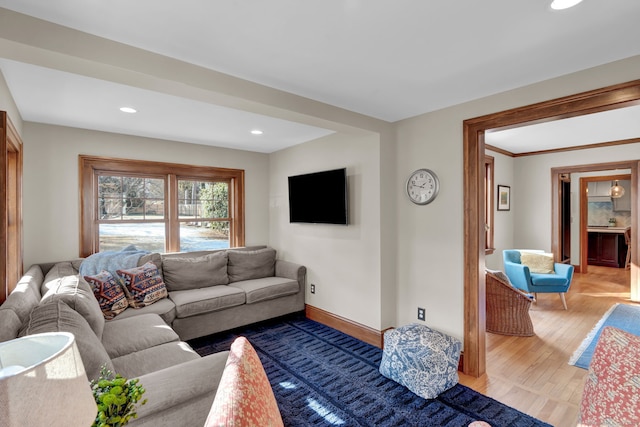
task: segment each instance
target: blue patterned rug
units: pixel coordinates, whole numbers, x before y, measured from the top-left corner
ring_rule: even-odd
[[[607,326],[612,326],[623,330],[635,335],[640,335],[640,306],[628,304],[623,304],[617,303],[610,307],[610,308],[596,324],[569,360],[569,364],[584,369],[588,369],[594,350],[603,328]]]
[[[427,400],[419,397],[393,381],[382,376],[378,370],[382,354],[380,349],[316,322],[304,318],[304,315],[294,315],[228,332],[196,339],[189,342],[201,356],[228,349],[237,336],[247,337],[259,355],[274,391],[285,426],[434,426],[461,427],[477,420],[487,421],[494,427],[520,427],[549,425],[459,384],[441,394],[437,399]]]

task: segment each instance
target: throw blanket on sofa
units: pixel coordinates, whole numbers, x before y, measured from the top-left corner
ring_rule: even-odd
[[[116,270],[121,269],[127,269],[136,267],[140,258],[150,252],[143,250],[138,250],[134,245],[130,245],[119,251],[105,251],[96,253],[83,260],[78,271],[82,277],[87,276],[93,276],[104,270],[109,271],[115,277],[117,277]]]

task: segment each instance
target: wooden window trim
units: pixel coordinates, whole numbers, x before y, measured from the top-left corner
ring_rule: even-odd
[[[167,209],[166,230],[166,250],[170,252],[179,252],[179,237],[176,225],[180,222],[177,216],[177,205],[175,201],[175,191],[178,179],[223,180],[229,182],[230,213],[230,247],[245,246],[244,205],[244,170],[147,161],[79,155],[80,205],[80,257],[85,257],[97,252],[99,248],[97,226],[98,222],[96,217],[97,209],[96,205],[97,183],[96,177],[98,173],[110,173],[128,175],[161,176],[168,180],[165,190],[165,209]]]
[[[495,253],[494,228],[494,170],[495,160],[493,156],[485,155],[485,215],[486,232],[485,233],[485,255],[489,255]]]

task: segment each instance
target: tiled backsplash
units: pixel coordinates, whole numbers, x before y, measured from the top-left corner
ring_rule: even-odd
[[[616,218],[616,227],[627,227],[631,226],[631,212],[627,211],[613,211],[613,203],[609,202],[588,202],[588,225],[593,226],[609,226],[609,218]]]

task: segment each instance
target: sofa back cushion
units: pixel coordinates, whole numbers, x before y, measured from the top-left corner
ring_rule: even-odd
[[[227,273],[227,251],[221,251],[195,257],[165,257],[162,262],[165,282],[169,291],[177,291],[201,288],[218,285],[225,285],[229,283],[229,279]]]
[[[60,300],[50,300],[39,305],[32,310],[28,320],[21,330],[19,336],[48,332],[68,332],[73,334],[89,380],[97,379],[102,365],[113,372],[115,371],[112,363],[103,345],[84,318],[76,311]]]
[[[23,323],[27,320],[32,309],[38,305],[41,298],[40,289],[43,279],[42,269],[38,266],[32,266],[23,276],[15,288],[0,307],[0,342],[8,341],[16,338]]]
[[[47,286],[48,290],[42,297],[43,302],[50,300],[59,300],[63,301],[71,308],[75,310],[84,317],[98,338],[101,339],[104,328],[105,320],[99,304],[93,293],[91,286],[85,281],[80,279],[78,274],[64,275],[55,279],[50,278]],[[69,271],[62,269],[57,269],[61,274],[65,274]],[[54,267],[49,273],[55,269]]]
[[[252,251],[240,250],[231,250],[227,251],[228,255],[228,265],[227,269],[230,282],[234,282],[267,277],[271,277],[275,275],[275,270],[276,250],[272,248],[266,248]]]

